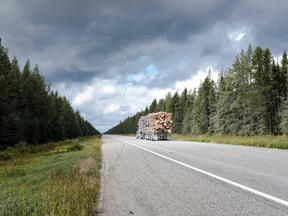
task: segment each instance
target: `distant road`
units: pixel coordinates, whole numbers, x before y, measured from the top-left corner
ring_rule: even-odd
[[[102,187],[99,208],[104,211],[101,215],[199,215],[288,215],[288,150],[283,150],[216,144],[176,141],[154,141],[138,140],[134,137],[116,136],[103,136],[103,170]]]

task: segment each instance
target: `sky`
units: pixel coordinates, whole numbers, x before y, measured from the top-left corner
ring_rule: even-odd
[[[288,47],[288,0],[182,0],[176,1],[156,0],[15,0],[1,0],[0,9],[0,35],[3,45],[8,48],[10,58],[17,57],[21,69],[28,58],[32,66],[39,65],[40,72],[48,83],[51,83],[52,89],[67,97],[74,109],[78,109],[82,115],[100,131],[104,132],[117,124],[121,121],[150,105],[153,99],[164,98],[167,93],[182,92],[184,88],[191,89],[197,88],[211,70],[212,79],[216,80],[220,71],[231,66],[234,58],[242,49],[246,50],[249,44],[254,48],[260,46],[271,50],[276,59],[280,59],[282,54]]]

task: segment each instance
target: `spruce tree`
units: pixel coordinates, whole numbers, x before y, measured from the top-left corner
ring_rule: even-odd
[[[58,96],[58,93],[50,92],[50,87],[46,85],[44,79],[40,74],[38,64],[31,72],[30,63],[28,59],[21,74],[17,60],[15,56],[10,64],[10,62],[7,51],[2,45],[0,40],[0,127],[0,150],[9,146],[13,146],[22,141],[31,144],[41,144],[50,141],[57,141],[68,138],[72,138],[77,136],[97,134],[99,133],[91,124],[82,118],[79,114],[73,110],[66,98]]]
[[[204,81],[200,86],[198,90],[198,94],[196,99],[194,108],[192,112],[192,126],[191,130],[193,134],[200,134],[207,133],[210,125],[211,111],[212,106],[214,110],[214,105],[210,104],[210,101],[214,103],[216,98],[213,99],[209,97],[211,96],[212,97],[212,95],[210,91],[214,91],[213,96],[215,96],[215,89],[211,89],[214,88],[214,82],[212,81],[211,80],[210,76],[207,76]]]
[[[264,59],[263,55],[264,53],[262,48],[261,47],[257,47],[254,52],[254,54],[252,60],[253,69],[254,75],[254,90],[256,93],[253,100],[255,109],[256,109],[257,113],[257,119],[258,123],[256,131],[257,134],[266,134],[268,130],[267,125],[267,120],[265,116],[267,112],[266,111],[267,105],[266,107],[267,101],[265,95],[267,91],[267,83],[269,80],[269,76],[265,70],[264,69]]]
[[[274,115],[273,105],[272,88],[272,69],[271,71],[272,64],[272,60],[273,58],[271,53],[269,49],[268,48],[264,50],[263,57],[263,66],[264,72],[266,76],[264,76],[264,83],[265,87],[263,90],[263,96],[265,99],[265,112],[263,117],[265,120],[266,127],[267,129],[266,133],[272,133],[273,130],[274,132],[274,127],[273,123],[274,123],[273,119]]]
[[[1,37],[0,39],[0,129],[0,150],[1,148],[5,148],[8,146],[13,144],[14,140],[14,135],[13,131],[14,127],[14,117],[10,115],[12,114],[14,109],[13,104],[11,100],[11,94],[12,92],[10,91],[11,87],[11,75],[10,77],[11,70],[11,66],[9,58],[7,49],[2,46],[1,41]]]
[[[163,98],[159,100],[156,107],[155,112],[164,111],[165,111],[165,102]]]
[[[244,81],[242,84],[240,94],[241,98],[240,103],[242,104],[243,112],[243,128],[240,132],[239,135],[243,135],[247,136],[256,134],[258,122],[257,119],[258,114],[257,111],[257,104],[254,103],[254,98],[256,93],[257,94],[254,90],[254,86],[253,82],[254,80],[253,71],[252,60],[253,54],[252,49],[250,44],[245,55],[241,55],[242,63],[240,68],[244,68]]]
[[[201,134],[203,130],[202,131],[203,126],[203,122],[201,120],[201,102],[203,99],[203,94],[198,92],[200,91],[199,89],[195,98],[195,100],[192,111],[192,120],[191,125],[192,123],[191,129],[191,133],[194,134]]]
[[[168,92],[164,100],[165,111],[169,113],[172,113],[173,111],[174,105],[172,99],[171,92]]]
[[[283,98],[282,89],[283,89],[281,85],[283,82],[283,80],[281,78],[281,73],[279,65],[275,63],[274,59],[272,62],[271,69],[271,95],[271,102],[270,100],[271,106],[271,124],[272,126],[271,131],[274,135],[279,134],[280,115],[280,111],[282,104],[282,96]]]
[[[288,83],[288,62],[286,50],[285,49],[282,56],[281,65],[281,73],[280,77],[281,81],[279,83],[281,91],[282,104],[287,99]]]
[[[283,109],[281,113],[281,122],[280,124],[281,132],[285,134],[288,134],[288,100],[286,100],[283,105]]]
[[[192,129],[192,114],[194,106],[194,101],[196,97],[196,90],[195,88],[192,94],[191,91],[188,95],[187,101],[184,113],[183,123],[182,132],[184,134],[190,134]]]
[[[172,117],[173,119],[173,132],[178,134],[181,133],[182,129],[182,115],[181,110],[182,110],[180,106],[180,98],[178,94],[178,92],[175,92],[171,100],[171,105],[173,105]]]
[[[188,94],[187,88],[185,88],[182,93],[179,99],[179,103],[177,108],[178,110],[177,109],[177,114],[179,119],[177,121],[179,125],[180,129],[179,127],[178,133],[182,133],[183,127],[183,123],[185,112],[187,108],[188,104],[187,103],[188,97],[187,92]]]
[[[209,123],[208,132],[213,134],[217,129],[216,119],[217,111],[217,97],[216,95],[215,84],[213,80],[210,82],[209,97]]]
[[[199,118],[199,119],[195,121],[194,133],[197,131],[201,133],[207,133],[210,128],[211,133],[214,130],[213,125],[211,128],[210,125],[212,116],[215,115],[216,109],[216,99],[215,84],[213,80],[211,80],[210,72],[209,70],[209,75],[205,78],[204,82],[200,85],[197,98],[195,102],[195,110],[193,118]]]
[[[217,105],[217,116],[218,114],[217,122],[218,128],[216,129],[218,134],[232,134],[239,130],[239,117],[237,111],[235,113],[235,108],[238,108],[234,104],[236,100],[236,96],[232,86],[232,79],[228,76],[224,76],[221,82],[219,95],[219,99]]]
[[[149,112],[151,113],[155,112],[157,106],[157,102],[156,97],[152,102],[150,106],[149,107]]]

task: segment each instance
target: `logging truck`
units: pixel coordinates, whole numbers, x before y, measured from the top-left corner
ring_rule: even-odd
[[[139,139],[143,139],[155,141],[160,140],[170,140],[171,138],[172,126],[172,115],[171,113],[163,112],[159,112],[155,113],[151,113],[145,116],[140,117],[140,118],[137,125],[137,129],[136,138]]]

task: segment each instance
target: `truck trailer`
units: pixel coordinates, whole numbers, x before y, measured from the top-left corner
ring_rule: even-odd
[[[170,140],[171,138],[172,126],[172,113],[162,112],[158,112],[156,113],[151,113],[145,116],[141,116],[139,120],[137,125],[137,129],[136,138],[139,139],[154,140],[152,141],[163,140]]]

